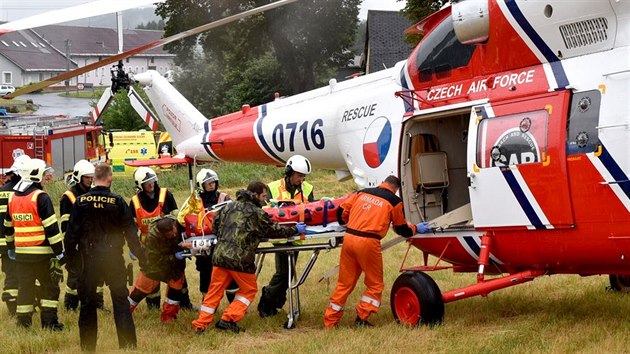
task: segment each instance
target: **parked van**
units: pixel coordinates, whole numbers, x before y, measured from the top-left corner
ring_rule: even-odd
[[[8,94],[13,93],[15,92],[15,88],[13,86],[9,85],[0,85],[0,96],[4,96]]]

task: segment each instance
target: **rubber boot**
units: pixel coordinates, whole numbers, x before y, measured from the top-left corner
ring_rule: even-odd
[[[11,299],[5,302],[10,316],[13,317],[16,315],[17,302],[16,299]]]
[[[32,313],[24,314],[23,312],[22,314],[18,314],[16,315],[17,319],[17,326],[23,328],[30,328],[32,325]]]
[[[64,306],[66,310],[76,311],[79,305],[79,299],[78,295],[72,294],[66,292],[65,296],[64,297]]]
[[[180,308],[180,305],[176,304],[172,304],[165,301],[163,304],[160,318],[161,318],[162,323],[168,323],[176,319]]]

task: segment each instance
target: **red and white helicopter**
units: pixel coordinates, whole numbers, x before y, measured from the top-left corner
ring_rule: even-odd
[[[628,132],[630,113],[630,2],[622,0],[597,0],[586,2],[499,0],[464,0],[447,6],[411,28],[425,36],[407,60],[390,69],[282,99],[208,120],[155,71],[136,75],[181,156],[165,161],[243,161],[279,165],[295,153],[308,157],[315,167],[334,169],[339,179],[352,177],[360,187],[376,185],[388,174],[397,174],[403,182],[401,193],[409,221],[431,220],[437,230],[432,234],[413,237],[409,243],[424,252],[424,265],[406,266],[392,288],[391,303],[395,317],[403,324],[436,323],[443,319],[445,303],[487,293],[552,274],[621,274],[612,278],[614,286],[624,287],[630,272],[626,253],[630,253],[630,175]],[[443,292],[425,272],[448,268],[460,272],[477,272],[477,282],[466,287]],[[428,264],[428,255],[439,257],[435,265]],[[504,274],[488,280],[486,274]]]

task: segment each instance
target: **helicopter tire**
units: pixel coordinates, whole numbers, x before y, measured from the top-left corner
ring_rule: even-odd
[[[390,303],[394,317],[398,323],[409,326],[416,326],[420,324],[432,326],[442,323],[444,316],[444,305],[441,292],[434,280],[428,275],[422,272],[407,271],[399,275],[393,285],[391,293]]]
[[[630,292],[630,275],[626,275],[610,274],[609,276],[610,288],[611,290],[621,292]]]

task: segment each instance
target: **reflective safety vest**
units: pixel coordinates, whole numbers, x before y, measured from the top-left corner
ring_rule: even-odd
[[[149,227],[152,222],[165,215],[162,211],[165,201],[167,192],[167,188],[160,188],[160,192],[157,207],[151,212],[146,211],[142,206],[139,199],[138,195],[135,195],[132,199],[134,205],[137,225],[139,230],[141,234],[141,240],[143,243],[149,231]]]
[[[54,214],[46,220],[42,221],[38,213],[37,202],[38,195],[45,193],[41,190],[36,190],[29,194],[22,196],[12,195],[9,200],[9,208],[12,218],[12,222],[14,229],[14,243],[16,253],[27,254],[53,254],[52,248],[47,244],[44,226],[48,226],[57,221]]]
[[[7,209],[8,203],[10,199],[14,192],[12,191],[0,191],[0,223],[3,223]],[[4,234],[0,234],[0,247],[5,247],[6,245],[6,240]]]
[[[274,181],[268,184],[271,194],[271,198],[280,201],[290,201],[296,204],[308,203],[308,196],[313,192],[313,186],[307,182],[303,182],[301,187],[303,191],[299,192],[299,190],[292,198],[290,192],[286,188],[285,182],[285,178]]]
[[[76,196],[75,195],[72,191],[68,190],[62,195],[64,195],[68,198],[72,205],[74,205],[76,200]]]

